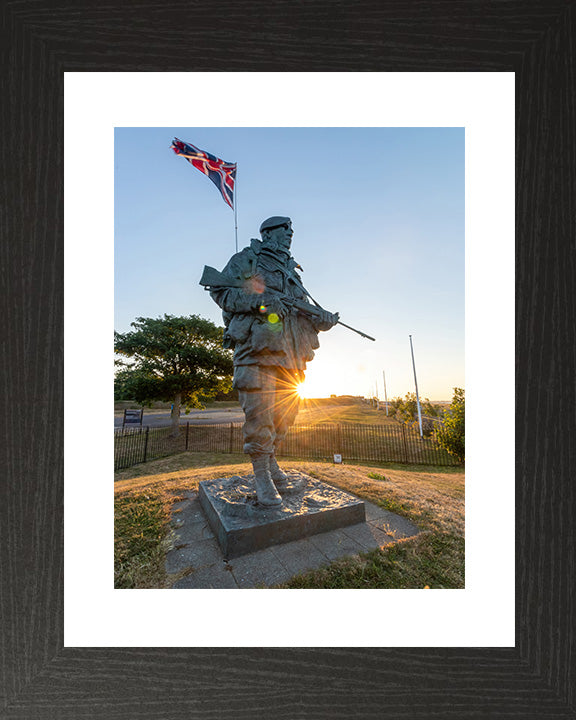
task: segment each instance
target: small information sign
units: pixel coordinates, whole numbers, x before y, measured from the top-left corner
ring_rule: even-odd
[[[342,455],[340,454],[334,454],[334,463],[338,464],[342,463]]]
[[[124,411],[123,426],[128,425],[142,425],[143,413],[143,409],[125,409]]]

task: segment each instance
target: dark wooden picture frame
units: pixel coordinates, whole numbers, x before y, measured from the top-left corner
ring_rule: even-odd
[[[576,654],[574,646],[574,481],[576,397],[575,289],[576,9],[573,0],[437,0],[424,4],[401,0],[374,3],[252,4],[166,2],[141,5],[114,0],[101,6],[82,0],[52,5],[45,0],[6,1],[0,10],[2,71],[0,170],[1,281],[3,301],[1,340],[3,411],[0,524],[0,719],[151,718],[277,718],[576,718]],[[515,72],[517,121],[516,352],[516,413],[517,481],[516,646],[512,648],[63,648],[63,84],[65,71],[231,71],[451,71]],[[498,432],[512,434],[512,418],[498,417],[497,397],[493,399]]]

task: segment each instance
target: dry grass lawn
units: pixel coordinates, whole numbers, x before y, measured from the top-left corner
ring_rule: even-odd
[[[377,410],[366,403],[339,403],[335,401],[331,403],[311,399],[301,401],[301,403],[296,422],[300,424],[308,424],[312,425],[324,423],[350,423],[370,425],[392,424],[397,425],[396,421],[386,415],[383,410]]]
[[[280,462],[283,468],[299,470],[330,484],[350,492],[412,519],[423,529],[453,533],[464,537],[464,470],[460,468],[435,468],[429,469],[424,466],[392,466],[380,467],[372,465],[347,464],[337,465],[317,462],[288,460]],[[251,473],[251,467],[243,455],[215,455],[208,453],[184,453],[120,471],[115,474],[115,494],[139,491],[152,488],[177,494],[186,490],[196,490],[200,481],[236,474],[242,475]]]
[[[281,587],[304,588],[381,588],[464,587],[464,468],[428,468],[423,466],[339,464],[292,460],[281,462],[282,468],[299,470],[411,520],[423,531],[419,536],[357,556],[341,559],[326,568],[297,577]],[[120,471],[115,474],[115,587],[168,587],[164,569],[164,556],[170,545],[170,505],[186,491],[197,490],[199,481],[237,474],[250,474],[251,468],[244,455],[216,455],[208,453],[184,453]]]

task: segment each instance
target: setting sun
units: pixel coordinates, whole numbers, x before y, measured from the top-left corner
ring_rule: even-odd
[[[311,372],[311,377],[305,379],[302,383],[297,386],[296,391],[300,399],[306,400],[330,397],[336,391],[332,388],[337,385],[337,383],[331,382],[329,377],[322,378],[318,378],[313,374]]]
[[[298,396],[302,399],[306,399],[311,397],[310,393],[310,389],[311,388],[307,387],[307,384],[305,380],[304,382],[298,385],[296,389]]]
[[[346,388],[342,388],[342,372],[340,368],[335,367],[334,363],[328,361],[319,353],[320,357],[316,358],[317,368],[312,364],[307,370],[305,380],[297,386],[296,390],[298,395],[301,399],[309,399],[326,398],[333,394],[338,394],[339,391],[346,392]]]
[[[330,348],[328,338],[323,338],[325,347],[319,349],[314,360],[306,370],[306,376],[303,382],[296,387],[296,391],[300,399],[309,399],[328,398],[332,395],[351,394],[359,394],[351,381],[353,373],[346,370],[338,361],[337,348]]]

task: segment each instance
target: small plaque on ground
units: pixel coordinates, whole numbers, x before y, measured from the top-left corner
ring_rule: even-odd
[[[199,497],[202,508],[216,536],[225,558],[233,558],[271,546],[280,544],[365,521],[365,509],[364,502],[352,495],[297,471],[290,471],[286,482],[277,485],[284,502],[280,506],[264,507],[258,504],[253,482],[253,476],[236,476],[201,482],[199,486]]]

